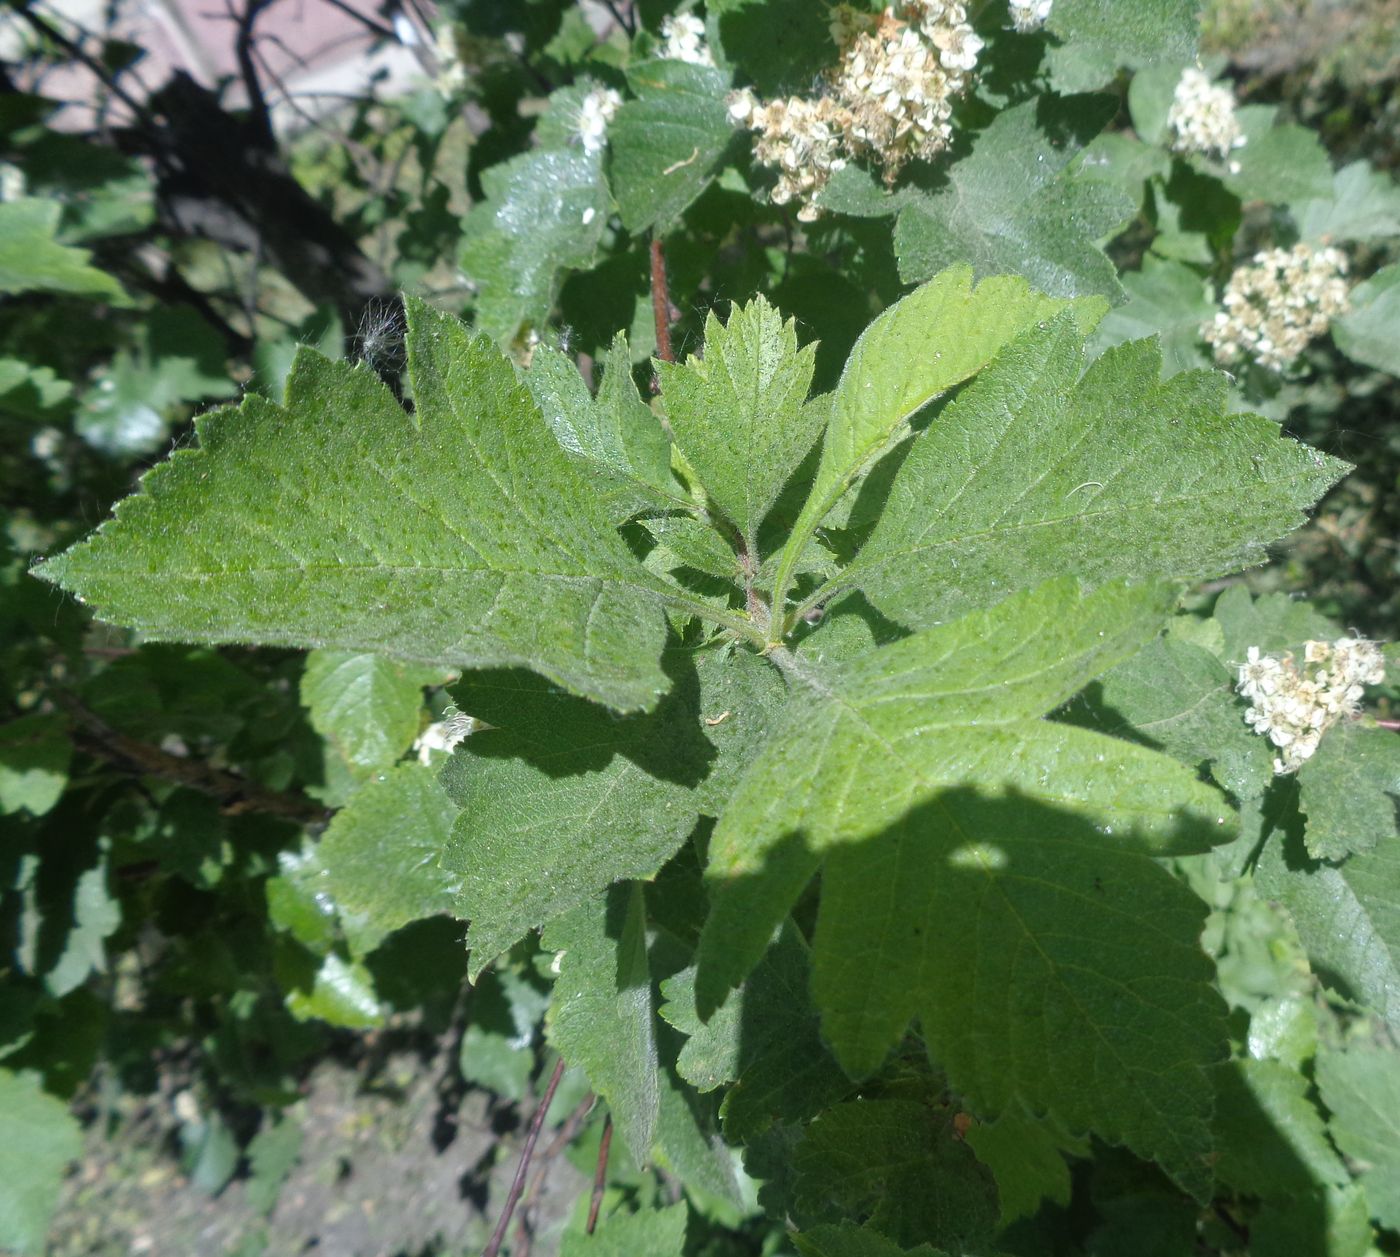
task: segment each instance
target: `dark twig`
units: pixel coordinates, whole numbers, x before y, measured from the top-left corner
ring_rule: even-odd
[[[565,1069],[565,1060],[559,1057],[548,1085],[532,1119],[514,1178],[499,1220],[491,1238],[483,1252],[482,1257],[497,1257],[516,1206],[522,1193],[536,1143],[546,1115]]]
[[[248,99],[249,116],[261,140],[269,147],[275,146],[273,126],[253,55],[255,37],[254,26],[261,11],[271,5],[275,0],[247,0],[240,14],[234,15],[230,5],[230,15],[235,17],[237,32],[235,47],[240,73]]]
[[[635,12],[630,5],[625,12],[620,10],[616,0],[603,0],[605,6],[614,19],[629,37],[635,34]]]
[[[538,1159],[540,1163],[518,1210],[520,1215],[512,1257],[529,1257],[531,1246],[531,1215],[543,1188],[554,1160],[562,1149],[572,1141],[597,1100],[590,1092],[565,1121]]]
[[[587,1234],[592,1235],[595,1230],[605,1188],[609,1155],[613,1128],[610,1113],[606,1118],[601,1138],[586,1228]]]
[[[43,17],[30,11],[28,5],[21,5],[15,10],[17,16],[71,57],[90,71],[112,94],[129,108],[137,120],[149,124],[150,116],[146,107],[119,84],[114,74],[105,66]]]
[[[396,43],[400,42],[396,33],[391,27],[380,23],[367,15],[358,11],[342,0],[323,0],[328,4],[362,25],[379,37],[392,41]]]
[[[175,755],[117,732],[72,696],[59,692],[52,697],[75,720],[74,743],[89,755],[132,772],[164,778],[214,797],[227,815],[254,812],[277,816],[300,823],[312,823],[325,820],[329,814],[323,806],[301,795],[276,792],[240,776],[211,767],[199,760]]]

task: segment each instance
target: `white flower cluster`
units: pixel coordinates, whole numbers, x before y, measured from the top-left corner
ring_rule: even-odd
[[[1326,332],[1332,320],[1349,309],[1346,256],[1333,247],[1317,248],[1299,242],[1291,249],[1266,250],[1255,255],[1250,264],[1233,272],[1222,298],[1224,309],[1200,329],[1203,337],[1212,347],[1217,362],[1227,366],[1250,358],[1267,368],[1281,372],[1298,357],[1311,341]]]
[[[850,123],[847,115],[832,99],[824,97],[811,100],[799,97],[774,100],[762,105],[746,88],[730,96],[729,115],[734,122],[758,132],[754,153],[759,161],[778,170],[778,180],[770,195],[773,202],[781,205],[795,200],[801,203],[797,216],[803,222],[815,221],[819,212],[810,199],[846,161],[840,154],[841,132]]]
[[[459,743],[474,731],[476,724],[473,718],[455,710],[449,710],[441,721],[434,722],[425,728],[412,747],[423,765],[431,764],[434,753],[451,753]]]
[[[1252,702],[1244,718],[1255,732],[1266,735],[1282,754],[1274,759],[1275,774],[1296,772],[1316,751],[1323,734],[1342,718],[1357,714],[1364,687],[1384,680],[1384,660],[1378,644],[1364,639],[1342,638],[1334,642],[1309,641],[1305,644],[1304,661],[1300,669],[1291,651],[1279,656],[1262,655],[1257,647],[1249,647],[1246,662],[1239,666],[1238,692]]]
[[[965,4],[951,0],[898,0],[879,14],[864,13],[845,3],[832,10],[831,33],[840,50],[840,61],[827,76],[828,93],[814,99],[795,97],[763,103],[746,90],[730,96],[730,118],[757,131],[756,157],[780,172],[772,197],[776,203],[803,202],[798,219],[811,222],[820,214],[811,199],[846,162],[843,152],[872,157],[883,169],[887,183],[892,183],[903,165],[912,158],[932,158],[950,143],[952,100],[966,90],[983,44],[967,21]]]
[[[1047,20],[1052,8],[1052,0],[1010,0],[1010,14],[1015,30],[1024,34],[1041,28]]]
[[[934,0],[907,0],[863,24],[858,14],[838,14],[833,28],[851,32],[841,45],[841,59],[832,76],[833,95],[850,114],[850,145],[855,152],[871,156],[884,167],[886,181],[892,183],[900,168],[911,158],[931,158],[948,146],[952,135],[950,120],[953,99],[965,90],[983,44],[967,22],[965,5]]]
[[[598,88],[588,93],[582,101],[577,124],[577,132],[581,139],[585,152],[591,155],[601,152],[605,146],[607,127],[623,102],[619,92],[609,88]]]
[[[1207,74],[1199,68],[1192,67],[1185,70],[1175,89],[1173,101],[1168,113],[1168,124],[1173,134],[1170,147],[1179,152],[1212,155],[1222,160],[1227,159],[1230,152],[1246,144],[1235,111],[1235,100],[1229,86],[1212,84]],[[1238,171],[1238,163],[1231,163],[1232,172]]]
[[[692,14],[681,14],[664,18],[661,25],[662,43],[659,55],[665,59],[684,61],[696,65],[711,66],[715,64],[706,40],[704,22]]]

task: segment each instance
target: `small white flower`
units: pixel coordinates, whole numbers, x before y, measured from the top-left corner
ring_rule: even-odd
[[[1015,31],[1023,33],[1030,32],[1041,28],[1047,20],[1052,8],[1052,0],[1010,0],[1010,13]]]
[[[698,65],[711,66],[715,64],[706,40],[704,22],[693,14],[680,14],[664,18],[661,27],[662,43],[660,54],[663,59],[678,60]]]
[[[1275,774],[1295,773],[1315,753],[1325,732],[1340,720],[1357,715],[1365,685],[1378,683],[1384,679],[1384,659],[1378,643],[1358,638],[1343,638],[1333,642],[1307,641],[1301,668],[1291,652],[1278,657],[1261,654],[1259,647],[1249,647],[1246,662],[1239,666],[1237,692],[1252,701],[1244,716],[1250,729],[1267,737],[1283,754],[1274,759]]]
[[[1212,346],[1217,363],[1228,366],[1250,359],[1271,370],[1282,372],[1299,357],[1310,342],[1327,332],[1332,320],[1348,310],[1347,257],[1338,248],[1315,248],[1301,242],[1289,250],[1277,249],[1258,252],[1248,265],[1235,269],[1222,296],[1223,309],[1201,328],[1202,338]]]
[[[622,104],[622,97],[614,89],[600,88],[589,92],[582,101],[576,128],[586,153],[592,155],[602,151],[606,143],[607,127]]]
[[[1234,96],[1228,86],[1212,84],[1208,76],[1199,68],[1192,67],[1185,70],[1177,85],[1168,115],[1168,125],[1173,133],[1171,147],[1177,152],[1213,155],[1224,160],[1232,150],[1245,145],[1246,139],[1241,133],[1235,110]]]

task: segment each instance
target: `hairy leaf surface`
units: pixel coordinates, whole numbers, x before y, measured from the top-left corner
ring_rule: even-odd
[[[608,1103],[615,1124],[638,1166],[650,1162],[660,1103],[654,1004],[646,951],[645,904],[640,884],[616,886],[604,897],[588,901],[556,920],[544,934],[543,946],[561,953],[547,1027],[550,1042],[573,1066],[584,1069],[594,1090]]]
[[[1106,352],[1083,376],[1083,338],[1069,315],[1022,335],[917,438],[891,486],[888,505],[868,542],[833,586],[859,586],[883,613],[908,626],[922,626],[995,601],[1006,593],[1070,571],[1091,582],[1126,577],[1209,578],[1263,561],[1265,545],[1304,522],[1302,512],[1347,470],[1347,464],[1280,436],[1276,423],[1255,415],[1226,415],[1226,380],[1216,373],[1184,372],[1162,382],[1160,353],[1152,341],[1134,342]]]
[[[150,639],[261,643],[375,652],[426,665],[455,668],[516,665],[534,668],[569,689],[622,709],[652,707],[665,682],[657,662],[664,634],[654,590],[503,357],[482,338],[472,339],[457,320],[410,301],[409,367],[418,413],[410,418],[371,373],[303,351],[291,375],[284,408],[250,395],[237,410],[216,411],[199,422],[200,448],[178,453],[146,476],[142,492],[118,505],[116,516],[90,538],[36,571],[75,593],[106,618],[141,629]]]
[[[664,658],[674,685],[653,714],[625,719],[552,689],[537,676],[517,671],[470,674],[455,691],[459,706],[494,727],[468,738],[442,772],[444,785],[462,810],[442,860],[461,882],[457,911],[469,919],[473,974],[529,931],[625,878],[651,878],[689,835],[702,811],[713,812],[762,741],[784,689],[776,670],[755,655],[673,649]]]
[[[711,1009],[760,957],[767,939],[823,856],[836,846],[867,840],[945,790],[975,790],[993,799],[1021,796],[1128,828],[1140,826],[1164,852],[1178,842],[1201,850],[1200,834],[1187,840],[1178,831],[1181,820],[1225,830],[1223,800],[1184,766],[1142,748],[1092,732],[1038,719],[1152,637],[1164,618],[1172,596],[1166,587],[1113,584],[1087,595],[1069,578],[1047,584],[993,608],[864,654],[824,672],[809,674],[783,723],[743,779],[722,815],[711,844],[709,874],[717,893],[701,950],[700,994],[703,1011]],[[852,1053],[868,1066],[871,1048]]]
[[[980,370],[1009,341],[1037,321],[1051,316],[1065,304],[1036,292],[1015,276],[990,278],[973,288],[971,269],[961,265],[945,271],[882,313],[863,333],[853,349],[834,394],[819,467],[812,489],[782,553],[776,585],[783,590],[811,534],[845,491],[905,431],[909,420],[927,403]],[[1088,329],[1103,310],[1097,302],[1083,302],[1073,308]]]
[[[735,308],[725,325],[711,312],[706,321],[704,353],[690,356],[683,365],[658,364],[668,415],[678,446],[716,504],[740,532],[751,555],[757,557],[757,529],[786,482],[813,445],[826,415],[824,404],[805,405],[813,374],[815,345],[798,350],[796,328],[761,297],[742,308]]]
[[[901,277],[908,282],[921,281],[945,267],[970,260],[977,275],[1021,274],[1042,291],[1061,298],[1098,294],[1116,300],[1122,296],[1114,265],[1094,241],[1130,220],[1137,207],[1134,200],[1109,182],[1075,177],[1070,168],[1071,159],[1110,122],[1117,105],[1106,97],[1079,96],[1060,99],[1048,97],[1004,110],[974,141],[972,154],[948,169],[949,189],[914,199],[901,211],[894,234]]]
[[[727,74],[713,67],[658,59],[628,69],[628,82],[635,98],[624,103],[608,130],[611,159],[609,171],[624,226],[631,232],[668,227],[708,185],[716,161],[734,134],[723,102],[729,85]]]

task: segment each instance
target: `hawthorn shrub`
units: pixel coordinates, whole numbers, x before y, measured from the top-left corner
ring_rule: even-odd
[[[1388,716],[1400,654],[1294,593],[1253,591],[1246,573],[1351,469],[1289,433],[1288,418],[1322,389],[1400,374],[1400,189],[1363,160],[1337,168],[1311,131],[1239,102],[1221,65],[1197,60],[1196,13],[1186,1],[459,5],[439,15],[433,85],[382,113],[361,111],[354,134],[416,156],[412,186],[372,205],[377,223],[402,223],[387,277],[410,291],[371,306],[348,359],[330,309],[282,329],[173,311],[149,284],[102,259],[158,219],[139,161],[109,164],[81,186],[64,174],[92,142],[47,127],[39,96],[7,96],[3,122],[11,191],[0,207],[3,418],[28,456],[10,460],[3,659],[11,717],[0,728],[1,847],[10,950],[0,1019],[0,1245],[38,1252],[65,1168],[80,1149],[68,1103],[98,1066],[124,1088],[151,1087],[152,1052],[197,1044],[203,1103],[185,1115],[186,1164],[216,1189],[246,1157],[273,1200],[297,1132],[280,1114],[333,1028],[453,1027],[463,1081],[520,1103],[539,1120],[565,1077],[599,1099],[575,1136],[598,1143],[599,1188],[557,1241],[569,1253],[1370,1255],[1400,1250],[1400,742]],[[191,406],[238,391],[239,401],[194,417],[192,437],[141,471]],[[297,158],[332,186],[342,153]],[[489,120],[462,155],[462,112]]]

